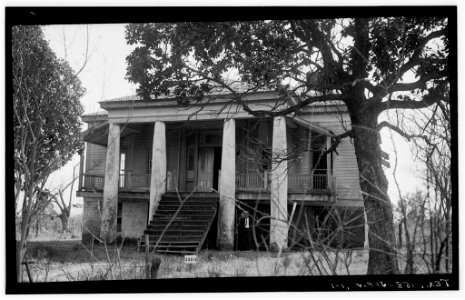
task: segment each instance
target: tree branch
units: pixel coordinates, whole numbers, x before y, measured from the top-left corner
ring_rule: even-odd
[[[403,130],[396,126],[386,121],[382,121],[384,122],[379,123],[377,127],[378,132],[379,131],[383,128],[388,128],[394,131],[409,141],[410,141],[414,138],[420,138],[424,140],[427,144],[436,149],[436,145],[431,142],[428,136],[425,135],[409,134],[403,131]]]

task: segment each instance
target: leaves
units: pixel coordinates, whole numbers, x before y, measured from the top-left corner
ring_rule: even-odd
[[[83,111],[80,100],[85,91],[79,80],[66,62],[57,58],[44,39],[41,28],[37,26],[15,26],[13,30],[12,58],[13,66],[13,99],[14,121],[15,165],[16,179],[26,172],[31,183],[43,178],[66,163],[76,151],[82,148],[82,142],[80,138],[81,127],[80,116]]]
[[[447,25],[447,19],[442,17],[374,17],[365,19],[330,19],[254,21],[242,22],[129,24],[126,29],[127,42],[138,47],[127,57],[127,79],[139,85],[138,94],[147,99],[168,96],[177,97],[180,105],[188,105],[191,97],[197,101],[217,87],[227,87],[232,92],[240,93],[244,91],[236,88],[235,82],[241,82],[254,89],[279,90],[284,82],[302,99],[331,92],[347,96],[340,99],[368,100],[367,88],[379,100],[393,92],[393,85],[402,81],[405,76],[416,75],[422,87],[426,87],[425,82],[444,77],[447,72],[448,42],[447,31],[443,32]],[[439,38],[428,36],[437,31]],[[375,85],[371,87],[367,82]]]

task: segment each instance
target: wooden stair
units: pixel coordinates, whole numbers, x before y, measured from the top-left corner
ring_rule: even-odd
[[[203,244],[216,215],[218,206],[219,198],[218,194],[204,193],[199,193],[193,194],[187,199],[181,202],[177,194],[173,193],[166,193],[161,200],[153,218],[144,233],[149,235],[149,247],[159,253],[176,254],[193,254],[198,253]],[[187,194],[181,194],[181,199],[187,198]]]

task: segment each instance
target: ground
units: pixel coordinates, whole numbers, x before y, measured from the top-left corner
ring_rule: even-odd
[[[241,277],[252,276],[298,276],[321,275],[365,275],[367,268],[368,254],[365,249],[334,252],[284,252],[280,254],[274,253],[249,251],[225,252],[202,250],[197,256],[198,260],[196,264],[185,264],[184,256],[168,255],[156,255],[162,261],[158,274],[158,278],[226,277],[235,276]],[[32,242],[28,255],[30,274],[34,282],[53,281],[121,280],[128,279],[145,279],[145,249],[139,248],[135,245],[113,246],[94,245],[93,249],[83,246],[79,240],[67,240],[63,241]],[[26,270],[23,275],[25,282],[29,281]]]

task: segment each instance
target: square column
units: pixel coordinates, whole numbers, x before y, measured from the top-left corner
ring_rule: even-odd
[[[149,215],[149,222],[152,221],[154,215],[163,194],[165,193],[166,189],[167,162],[166,143],[166,127],[164,122],[155,122],[154,127],[153,139],[152,152],[152,165],[151,169],[150,192]]]
[[[288,182],[287,149],[286,126],[286,120],[284,116],[274,117],[273,124],[272,149],[271,191],[270,192],[270,247],[272,251],[286,250],[288,243],[288,221],[287,202]]]
[[[218,233],[217,244],[221,250],[234,250],[234,235],[235,213],[235,186],[236,152],[235,121],[234,119],[224,120],[222,143],[221,173],[220,184],[220,197],[218,217]]]
[[[109,123],[109,127],[108,140],[106,160],[104,186],[103,201],[101,218],[100,237],[107,243],[111,243],[116,239],[117,233],[117,218],[118,198],[120,157],[120,124]]]

